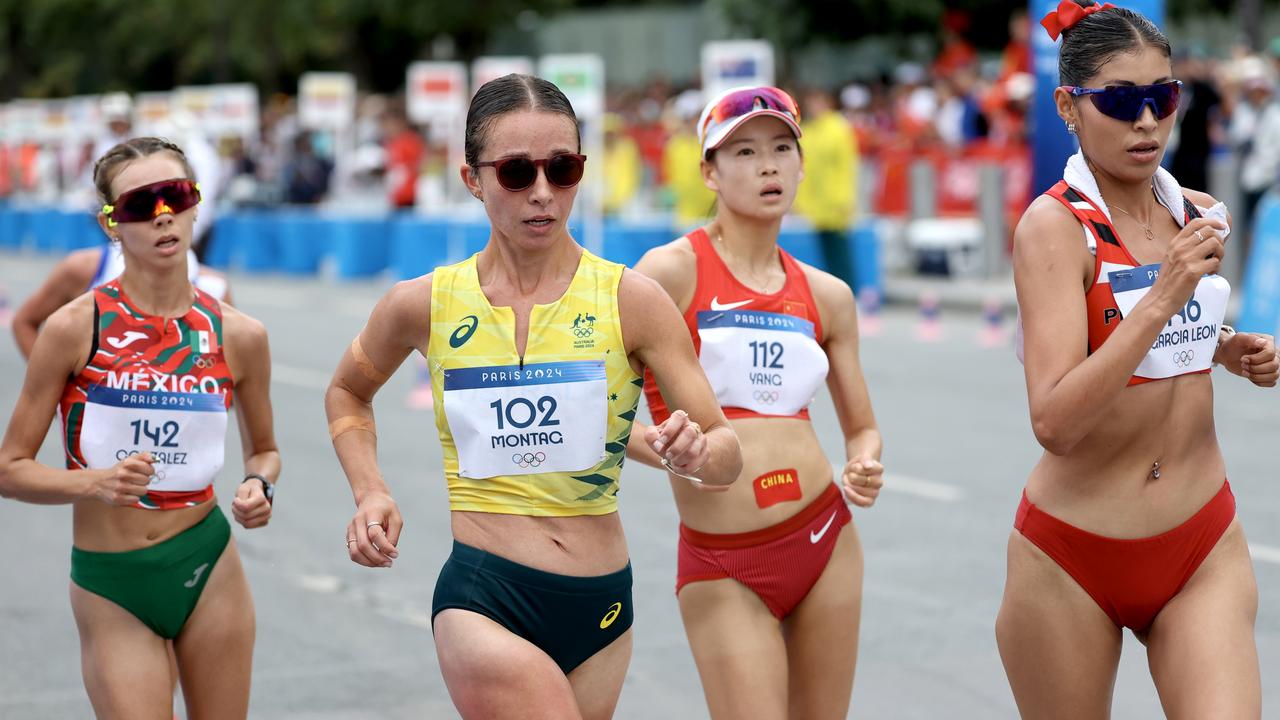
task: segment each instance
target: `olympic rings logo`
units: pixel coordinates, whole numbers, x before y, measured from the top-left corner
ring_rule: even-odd
[[[780,399],[780,393],[777,391],[755,390],[753,393],[753,399],[758,402],[766,404],[774,404]]]
[[[576,327],[571,329],[575,336],[579,338],[586,338],[593,334],[593,327]]]
[[[193,362],[194,366],[203,369],[211,369],[215,364],[215,360],[211,357],[206,355],[202,355],[195,358]]]
[[[1182,351],[1176,352],[1171,355],[1176,366],[1180,368],[1189,366],[1195,357],[1193,350],[1186,350]]]
[[[547,455],[541,451],[536,453],[526,453],[522,454],[518,453],[512,455],[512,462],[522,468],[538,467],[547,460]]]

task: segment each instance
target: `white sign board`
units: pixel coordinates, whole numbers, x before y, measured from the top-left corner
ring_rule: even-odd
[[[530,58],[521,56],[487,56],[477,58],[472,65],[472,84],[471,91],[473,95],[481,86],[490,81],[512,73],[530,75],[534,74],[534,67],[533,62]]]
[[[592,54],[557,54],[543,56],[539,62],[538,75],[554,84],[566,95],[579,118],[586,119],[602,118],[605,110],[604,61],[600,56]]]
[[[260,114],[258,90],[255,85],[247,83],[239,84],[224,84],[209,86],[212,93],[210,110],[202,125],[211,138],[219,138],[236,136],[247,139],[258,136]]]
[[[298,95],[298,118],[303,128],[315,130],[341,130],[350,126],[354,121],[356,105],[356,81],[354,75],[348,73],[326,72],[307,72],[300,77]]]
[[[100,107],[101,97],[96,95],[75,96],[66,101],[66,110],[68,118],[67,140],[74,142],[84,142],[94,140],[102,133],[104,124]]]
[[[709,42],[703,45],[701,56],[703,87],[704,94],[708,99],[727,89],[738,86],[761,85],[774,86],[774,53],[771,45],[767,41],[742,40]]]
[[[454,62],[413,62],[408,68],[406,81],[407,113],[413,123],[446,122],[465,115],[469,96],[467,90],[467,70],[464,63]]]
[[[174,103],[174,92],[147,92],[138,94],[134,98],[134,129],[137,135],[142,136],[153,135],[167,135],[172,133],[171,117],[173,113]]]

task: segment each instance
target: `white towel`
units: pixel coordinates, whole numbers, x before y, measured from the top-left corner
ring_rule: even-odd
[[[1102,196],[1094,176],[1080,150],[1068,159],[1062,176],[1070,186],[1090,200],[1113,222],[1108,206]],[[1165,207],[1181,228],[1186,220],[1181,186],[1170,172],[1159,166],[1153,179],[1153,186],[1158,202]],[[1219,219],[1226,223],[1227,211],[1223,202],[1218,202],[1208,209],[1196,205],[1202,216]],[[1023,329],[1019,310],[1014,338],[1015,350],[1018,360],[1023,363]],[[1096,238],[1086,229],[1083,234],[1091,253],[1096,255]],[[1229,226],[1221,234],[1224,242],[1229,235],[1231,230]]]

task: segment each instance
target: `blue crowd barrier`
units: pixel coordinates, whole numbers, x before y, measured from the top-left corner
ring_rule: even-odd
[[[279,239],[279,224],[273,214],[265,212],[250,212],[242,214],[236,227],[238,231],[232,241],[231,259],[233,265],[251,273],[278,272],[281,268],[281,253]]]
[[[278,269],[288,274],[303,275],[317,274],[322,261],[330,252],[330,240],[335,228],[336,220],[319,216],[314,213],[297,210],[285,210],[274,213],[272,217],[277,229],[277,239],[279,250]]]
[[[391,241],[389,261],[394,277],[401,280],[413,278],[430,272],[436,267],[446,262],[448,258],[447,235],[447,226],[441,219],[427,218],[407,213],[395,215],[389,222],[389,233]]]
[[[243,214],[232,214],[216,218],[211,233],[204,239],[207,244],[203,252],[203,261],[206,266],[224,270],[231,266],[233,247],[241,231],[240,224],[243,218]]]
[[[16,249],[22,246],[22,217],[16,209],[7,203],[0,203],[0,249]]]
[[[374,277],[388,270],[397,279],[417,277],[444,263],[459,261],[481,250],[488,242],[491,228],[484,219],[458,220],[405,213],[386,216],[332,216],[301,208],[247,210],[220,215],[204,253],[205,263],[213,267],[256,273],[316,274],[327,257],[333,260],[339,279]],[[41,252],[62,253],[103,243],[103,236],[94,216],[86,212],[65,212],[57,208],[0,205],[0,248],[30,248]],[[679,233],[665,221],[642,223],[606,222],[603,229],[603,257],[633,267],[648,250],[671,240]],[[879,239],[873,225],[864,223],[848,233],[853,261],[855,292],[870,287],[882,291]],[[821,246],[815,233],[805,227],[784,227],[778,240],[781,246],[802,262],[825,268]],[[571,229],[575,238],[583,239],[582,228],[575,224]]]
[[[1254,216],[1254,235],[1246,265],[1240,314],[1236,322],[1236,328],[1245,331],[1276,335],[1280,333],[1280,195],[1272,193],[1263,198]]]
[[[390,221],[384,217],[347,217],[343,218],[330,218],[328,222],[332,236],[332,251],[336,264],[337,277],[341,279],[352,279],[370,277],[380,274],[390,266],[392,241],[389,231]]]
[[[66,252],[88,248],[99,247],[107,243],[107,237],[98,223],[97,216],[88,212],[69,212],[64,214],[63,221],[63,235],[61,239],[61,249]]]

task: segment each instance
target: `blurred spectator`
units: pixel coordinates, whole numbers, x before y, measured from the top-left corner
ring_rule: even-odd
[[[131,97],[126,93],[118,92],[105,95],[100,100],[100,113],[106,125],[106,130],[95,142],[92,154],[94,163],[114,146],[132,137],[132,121],[133,105]],[[92,185],[92,162],[88,170],[88,182]]]
[[[603,169],[605,186],[604,199],[604,212],[608,215],[616,215],[634,198],[641,182],[642,172],[640,154],[635,142],[625,134],[622,119],[615,113],[606,113],[603,119],[604,131],[604,164]]]
[[[949,75],[958,68],[976,63],[978,59],[976,50],[963,36],[969,25],[970,19],[968,13],[960,10],[950,9],[945,12],[943,17],[942,40],[941,47],[932,67],[933,74],[937,76]]]
[[[1205,59],[1199,51],[1193,49],[1180,54],[1175,60],[1174,76],[1183,81],[1178,143],[1170,165],[1170,171],[1183,187],[1201,191],[1208,191],[1207,166],[1212,147],[1211,136],[1211,122],[1221,103],[1221,98],[1213,83]]]
[[[827,270],[853,287],[853,270],[851,261],[849,229],[853,218],[856,200],[856,174],[859,163],[858,149],[852,128],[844,116],[837,111],[832,97],[825,91],[814,89],[804,93],[802,112],[803,121],[801,145],[804,151],[804,178],[799,187],[795,205],[797,212],[808,220],[817,232]]]
[[[1027,12],[1023,9],[1015,9],[1012,14],[1009,21],[1009,31],[1010,39],[1001,56],[1001,66],[999,79],[1003,80],[1016,73],[1033,74],[1032,55],[1029,39],[1031,25]]]
[[[1240,154],[1240,183],[1243,199],[1242,208],[1243,226],[1246,230],[1243,251],[1247,259],[1253,232],[1254,213],[1263,195],[1275,185],[1280,168],[1280,106],[1275,97],[1274,78],[1266,61],[1259,57],[1249,56],[1238,62],[1238,76],[1241,98],[1233,110],[1228,134]]]
[[[283,174],[285,202],[292,204],[317,204],[323,200],[327,192],[332,169],[332,165],[316,153],[311,133],[304,131],[295,136],[292,156],[285,166]]]
[[[390,206],[395,209],[414,208],[417,181],[424,161],[425,145],[421,137],[410,124],[405,113],[403,106],[393,102],[383,115],[383,137],[386,150],[386,183]]]
[[[662,159],[663,176],[674,208],[676,230],[683,231],[706,220],[710,215],[715,202],[715,195],[703,182],[701,167],[701,147],[697,137],[696,123],[703,106],[702,94],[695,90],[689,90],[676,97],[673,109],[679,123],[666,144]]]

